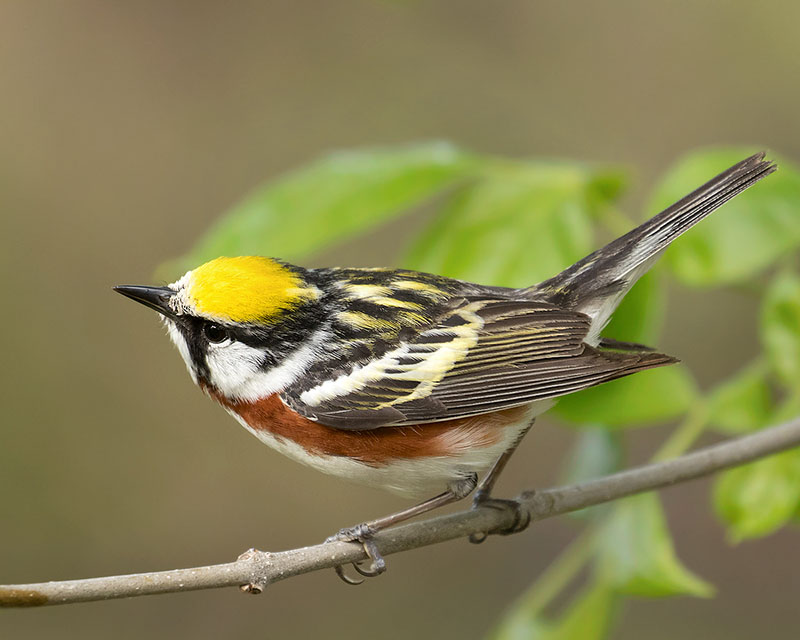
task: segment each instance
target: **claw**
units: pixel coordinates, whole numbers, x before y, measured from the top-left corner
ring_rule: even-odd
[[[350,585],[357,586],[363,583],[365,579],[356,579],[352,578],[345,574],[343,565],[338,566],[334,567],[335,572],[338,577],[347,584]],[[355,564],[352,565],[358,570]]]
[[[372,539],[375,532],[365,523],[351,528],[343,529],[335,535],[328,538],[325,542],[336,541],[359,542],[372,563],[369,568],[362,568],[359,563],[351,563],[354,570],[362,576],[367,577],[375,577],[386,571],[386,563]],[[344,569],[341,565],[334,568],[338,577],[348,584],[353,585],[360,585],[364,580],[354,579],[344,574]]]
[[[361,575],[367,577],[375,577],[386,571],[386,562],[378,550],[374,542],[370,537],[359,540],[372,563],[370,569],[364,569],[360,567],[358,563],[354,563],[353,568]]]
[[[370,568],[369,569],[363,568],[357,563],[353,563],[352,566],[354,570],[362,576],[368,578],[375,577],[379,575],[386,569],[378,570]],[[360,581],[363,582],[363,580]]]

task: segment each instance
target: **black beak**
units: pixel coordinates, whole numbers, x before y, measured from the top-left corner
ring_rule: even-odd
[[[171,298],[175,293],[173,290],[167,287],[159,287],[128,285],[112,287],[115,291],[156,311],[169,318],[175,319],[176,315],[170,307],[169,302]]]

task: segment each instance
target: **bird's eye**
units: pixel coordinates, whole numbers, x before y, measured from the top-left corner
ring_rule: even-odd
[[[219,325],[211,323],[203,325],[203,331],[204,335],[209,342],[216,343],[221,343],[229,337],[228,331]]]

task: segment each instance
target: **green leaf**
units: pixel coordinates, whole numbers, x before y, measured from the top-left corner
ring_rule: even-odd
[[[582,430],[568,459],[563,479],[563,484],[571,484],[581,482],[610,474],[619,469],[622,459],[622,453],[619,436],[601,427],[591,427]]]
[[[675,242],[666,252],[666,261],[679,280],[691,286],[709,286],[742,281],[755,275],[800,245],[800,174],[792,164],[781,159],[779,171],[730,201]],[[683,197],[717,174],[753,153],[751,148],[724,148],[692,152],[680,160],[666,175],[655,191],[649,209],[653,215]]]
[[[772,397],[766,375],[767,369],[763,362],[759,361],[747,367],[719,385],[709,394],[708,401],[709,421],[712,426],[728,434],[739,434],[759,429],[769,424],[772,419]]]
[[[676,557],[672,541],[658,496],[654,493],[647,493],[624,499],[616,504],[612,515],[600,535],[598,553],[598,574],[609,584],[621,593],[651,597],[657,597],[686,594],[706,598],[713,594],[713,587],[686,569]]]
[[[602,214],[609,212],[609,208],[616,212],[615,201],[621,197],[628,185],[628,175],[626,170],[618,167],[608,167],[590,171],[586,188],[586,193],[590,210],[594,213]]]
[[[572,165],[563,165],[507,162],[494,164],[483,172],[481,180],[463,188],[454,196],[412,248],[404,264],[410,268],[487,284],[519,287],[532,285],[555,274],[587,254],[594,248],[591,218],[599,206],[616,193],[611,180],[600,173]]]
[[[614,428],[641,426],[671,419],[683,414],[693,402],[697,394],[696,387],[693,379],[686,369],[678,366],[669,366],[637,373],[627,377],[584,390],[560,399],[553,411],[561,418],[575,424],[600,424]]]
[[[490,636],[491,640],[551,640],[553,631],[552,625],[536,616],[528,616],[523,612],[515,612],[508,615],[505,619],[501,621],[500,625]]]
[[[620,341],[635,342],[646,344],[654,344],[660,335],[666,302],[666,289],[658,268],[646,274],[639,280],[625,297],[615,312],[608,326],[603,330],[603,335]]]
[[[344,151],[331,154],[263,185],[222,217],[201,239],[189,253],[159,269],[174,276],[220,255],[270,255],[294,260],[359,233],[406,212],[410,208],[471,173],[479,164],[478,159],[446,143],[430,143],[406,147]]]
[[[778,406],[774,411],[769,424],[780,424],[786,421],[791,420],[800,416],[800,388],[794,388],[792,394],[788,395]]]
[[[774,532],[790,520],[800,504],[800,450],[791,450],[724,473],[715,482],[713,497],[716,513],[727,526],[729,537],[734,541],[764,536]]]
[[[800,276],[787,270],[777,276],[771,284],[765,297],[761,317],[761,337],[770,365],[779,378],[793,389],[800,388]]]
[[[578,438],[567,460],[565,469],[562,479],[562,484],[574,484],[607,475],[619,469],[622,461],[622,452],[619,434],[602,427],[591,427],[580,430]],[[606,512],[612,506],[607,504],[592,507],[569,513],[573,517],[597,517]]]
[[[616,611],[617,598],[614,592],[599,582],[588,587],[573,600],[558,621],[546,621],[526,607],[526,600],[524,596],[519,603],[505,618],[499,627],[492,635],[493,640],[601,640],[606,637],[611,628]]]
[[[576,598],[546,638],[550,640],[601,640],[606,637],[611,628],[616,609],[615,604],[617,600],[613,592],[600,583],[591,586]]]

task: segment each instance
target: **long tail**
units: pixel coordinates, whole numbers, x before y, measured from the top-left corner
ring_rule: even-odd
[[[627,291],[647,270],[671,242],[727,201],[776,170],[777,165],[764,159],[766,153],[762,152],[741,161],[644,223],[581,260],[554,277],[532,288],[531,292],[556,300],[561,304],[584,312],[594,318],[592,334],[599,333]]]

